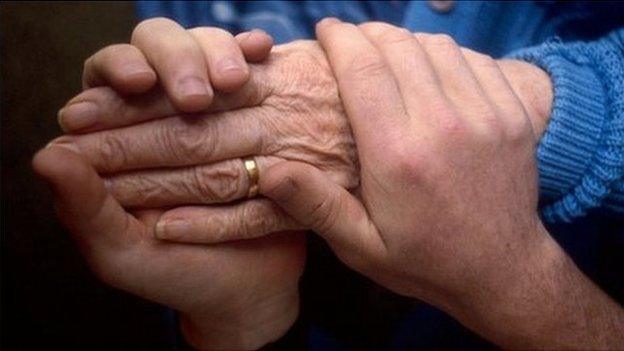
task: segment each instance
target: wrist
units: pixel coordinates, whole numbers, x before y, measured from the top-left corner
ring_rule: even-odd
[[[520,255],[512,253],[510,261],[499,269],[501,275],[493,280],[484,277],[484,283],[479,292],[468,297],[453,310],[455,316],[464,324],[489,340],[505,348],[542,349],[588,349],[621,347],[624,341],[617,331],[624,327],[624,312],[621,307],[584,276],[563,250],[548,233],[539,221],[535,232],[528,235],[532,243],[524,246],[528,249],[520,250]]]
[[[527,112],[537,138],[541,138],[547,127],[550,117],[554,95],[553,90],[552,82],[549,74],[537,66],[523,61],[507,59],[497,61],[500,68],[514,91],[522,103]]]
[[[200,350],[226,349],[249,350],[254,350],[277,340],[287,332],[297,319],[299,312],[299,299],[298,288],[293,291],[289,291],[279,296],[264,300],[251,307],[245,308],[233,313],[222,313],[218,314],[206,313],[180,313],[180,329],[187,342],[194,348]]]

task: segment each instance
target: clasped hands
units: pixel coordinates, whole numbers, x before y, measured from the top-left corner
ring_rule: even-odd
[[[304,229],[321,235],[345,264],[397,293],[421,299],[444,310],[469,327],[501,345],[523,345],[496,327],[515,311],[508,292],[521,293],[549,272],[549,268],[569,261],[543,227],[537,213],[537,180],[535,149],[549,113],[552,94],[548,75],[532,65],[515,61],[499,61],[459,46],[445,35],[416,34],[384,23],[348,24],[329,18],[317,24],[317,41],[300,41],[271,48],[271,38],[258,30],[234,36],[214,27],[187,30],[166,19],[152,19],[137,25],[130,43],[104,48],[85,62],[83,91],[60,111],[58,120],[66,133],[37,154],[32,165],[54,190],[58,213],[96,274],[111,285],[176,309],[181,315],[181,329],[190,343],[199,348],[257,348],[282,336],[298,316],[298,281],[305,263]],[[250,181],[241,159],[253,155],[260,171],[259,198],[246,199]],[[501,313],[491,313],[491,304],[496,304]]]

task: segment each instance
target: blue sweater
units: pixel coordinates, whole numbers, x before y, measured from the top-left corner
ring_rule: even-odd
[[[526,1],[504,2],[482,1],[459,2],[429,1],[222,1],[185,3],[139,1],[136,6],[141,19],[157,16],[169,17],[188,27],[209,25],[222,27],[234,32],[261,28],[273,35],[278,43],[304,38],[314,38],[314,22],[330,15],[355,23],[373,20],[389,22],[416,31],[450,34],[460,45],[497,57],[505,56],[528,61],[541,67],[551,75],[554,88],[554,99],[550,122],[537,150],[540,184],[540,209],[550,231],[585,272],[613,295],[624,296],[621,273],[612,278],[614,260],[605,262],[606,250],[624,247],[623,217],[624,213],[624,2],[546,1],[542,2]],[[463,347],[478,346],[483,348],[483,343],[437,311],[419,304],[401,317],[387,337],[376,338],[371,344],[352,340],[344,344],[338,336],[340,327],[311,327],[315,342],[309,345],[312,349],[339,349],[346,344],[361,348]],[[323,306],[331,305],[333,300],[326,300]]]

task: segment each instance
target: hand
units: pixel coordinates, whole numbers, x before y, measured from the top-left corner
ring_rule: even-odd
[[[99,120],[108,127],[114,120],[133,125],[124,128],[64,136],[52,143],[74,146],[106,179],[110,193],[126,208],[155,208],[223,203],[245,198],[249,187],[247,174],[239,157],[254,155],[261,172],[269,166],[287,159],[316,164],[338,183],[349,188],[357,186],[355,151],[347,121],[344,117],[335,82],[322,51],[314,42],[299,42],[276,48],[264,64],[251,66],[250,80],[237,93],[217,94],[209,109],[214,113],[203,115],[179,115],[162,90],[127,99],[108,88],[89,89],[73,100],[91,102],[98,108]],[[222,207],[190,206],[174,208],[161,217],[158,234],[160,238],[191,242],[212,242],[259,236],[278,231],[296,229],[300,226],[270,201],[253,199]],[[71,115],[73,102],[64,109],[64,117],[78,119],[81,115]],[[175,116],[137,124],[144,120],[168,115]],[[248,107],[233,111],[222,111],[238,107]],[[238,221],[241,217],[253,219],[249,221]]]
[[[469,327],[502,346],[514,348],[577,348],[622,347],[623,340],[620,331],[624,323],[624,314],[621,308],[583,276],[544,229],[537,214],[537,177],[535,157],[535,136],[526,110],[494,60],[459,47],[447,36],[415,35],[390,25],[373,23],[356,26],[329,19],[317,25],[317,36],[330,61],[358,148],[361,184],[355,196],[333,182],[311,164],[285,161],[266,170],[260,180],[260,190],[306,227],[312,228],[323,237],[346,264],[396,292],[421,299],[441,308]]]
[[[207,247],[191,246],[162,242],[154,239],[154,224],[164,210],[158,209],[124,212],[116,200],[105,192],[102,181],[81,155],[62,147],[51,147],[42,151],[35,157],[34,167],[56,190],[57,206],[62,220],[71,231],[91,266],[98,276],[111,285],[151,300],[167,305],[180,311],[182,331],[191,344],[200,349],[255,349],[281,336],[298,316],[298,280],[306,259],[303,232],[283,232],[259,239]],[[103,49],[86,62],[85,73],[85,84],[110,84],[120,91],[136,95],[136,90],[155,74],[137,49],[131,46],[118,45]],[[236,37],[241,46],[240,50],[234,38],[220,30],[208,28],[198,28],[189,32],[200,32],[206,40],[202,43],[215,47],[206,51],[207,63],[224,61],[229,55],[241,60],[243,68],[248,68],[241,57],[235,57],[243,50],[247,59],[262,60],[270,50],[271,41],[266,34],[254,32],[242,34]],[[145,45],[165,45],[160,40],[166,37],[166,29],[171,26],[170,21],[150,20],[145,23],[162,22],[165,28],[150,28],[150,33],[160,33],[156,40]],[[61,121],[73,127],[81,126],[81,132],[106,125],[99,122],[85,127],[84,120],[63,120],[68,115],[61,112]],[[179,52],[185,52],[183,37],[172,44],[173,53],[157,61],[159,69]],[[228,70],[225,75],[211,74],[212,83],[216,87],[237,77],[237,71]],[[193,69],[180,60],[172,75]],[[198,102],[192,95],[190,99],[178,99],[181,104]],[[243,85],[248,78],[248,71],[247,76],[230,86]],[[139,28],[149,26],[142,23]]]
[[[159,241],[154,236],[154,224],[162,214],[163,210],[145,210],[127,214],[114,198],[107,194],[103,181],[81,155],[62,147],[54,146],[42,150],[34,158],[33,167],[51,186],[54,191],[58,215],[71,233],[93,271],[105,282],[115,287],[178,310],[181,315],[183,331],[191,344],[201,349],[255,349],[279,338],[287,331],[298,316],[298,282],[305,260],[305,245],[302,233],[286,232],[259,239],[207,246],[188,245]]]
[[[187,31],[175,22],[165,18],[154,18],[143,21],[135,27],[130,44],[117,44],[105,47],[84,61],[83,84],[84,89],[103,86],[109,86],[117,92],[129,96],[154,91],[157,83],[167,92],[172,104],[178,111],[195,112],[206,109],[211,103],[215,89],[222,92],[231,92],[239,89],[249,80],[249,69],[247,62],[259,62],[266,58],[273,45],[273,39],[260,29],[242,33],[234,37],[227,31],[214,27],[197,27]],[[59,111],[59,122],[64,131],[85,132],[108,127],[107,121],[98,119],[94,111],[95,107],[88,101],[73,99],[69,108]]]
[[[266,65],[253,66],[252,80],[237,94],[218,95],[211,107],[212,111],[252,106],[239,112],[220,113],[208,118],[173,118],[120,131],[108,131],[89,136],[62,138],[57,142],[71,142],[85,148],[87,154],[94,157],[96,166],[102,172],[112,173],[128,169],[159,167],[172,162],[188,166],[179,171],[133,171],[120,176],[108,176],[108,183],[112,193],[126,206],[167,206],[231,201],[243,197],[247,191],[247,177],[239,160],[226,160],[244,154],[259,153],[268,157],[257,157],[261,170],[282,160],[298,160],[315,165],[347,188],[355,188],[358,183],[356,158],[352,139],[325,56],[313,42],[299,42],[278,47]],[[261,235],[272,231],[298,228],[289,219],[269,206],[263,207],[244,205],[235,207],[235,211],[211,211],[211,217],[203,210],[176,209],[163,216],[160,237],[172,240],[199,242],[213,242]],[[68,118],[80,119],[81,115],[70,110],[76,101],[91,101],[96,107],[94,114],[99,122],[99,130],[177,114],[162,91],[132,99],[125,98],[108,89],[91,89],[71,100],[65,114]],[[547,91],[541,94],[524,93],[528,106],[533,108],[535,101],[549,103],[550,83],[547,75],[537,67],[515,61],[503,61],[500,66],[518,82],[527,77],[534,78],[532,88]],[[536,127],[545,127],[550,106],[529,111],[547,112],[532,118]],[[125,165],[119,163],[128,158],[160,157],[164,153],[172,154],[165,159],[145,160],[141,164]],[[164,230],[169,219],[186,219],[188,224],[175,230]],[[266,221],[248,220],[241,214],[245,212],[262,213]],[[162,130],[169,130],[158,140],[144,137]],[[529,84],[511,84],[528,91]],[[163,139],[172,139],[172,143],[162,143]],[[533,96],[546,97],[538,101]],[[188,159],[182,162],[178,155]],[[211,231],[206,228],[222,228]]]

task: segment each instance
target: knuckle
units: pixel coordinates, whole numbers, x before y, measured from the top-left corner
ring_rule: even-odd
[[[455,52],[459,50],[459,48],[457,44],[452,37],[446,34],[435,34],[429,36],[425,38],[424,43],[426,46],[449,53]]]
[[[499,145],[503,141],[505,132],[502,123],[499,119],[493,119],[486,122],[486,121],[476,126],[474,130],[475,140],[476,138],[477,143],[485,145]]]
[[[206,124],[202,131],[198,130],[198,124],[192,124],[184,121],[183,117],[179,117],[182,123],[177,123],[173,125],[162,125],[160,131],[160,139],[164,145],[163,147],[181,160],[194,161],[205,159],[210,159],[215,150],[218,145],[218,132],[214,134],[212,124]]]
[[[379,35],[387,30],[392,27],[392,26],[386,23],[377,21],[373,21],[369,22],[366,22],[359,25],[358,27],[367,33],[371,35]]]
[[[213,166],[204,166],[192,167],[190,170],[191,186],[197,197],[203,203],[219,203],[228,202],[234,200],[242,195],[244,174],[241,172],[239,167],[235,167],[234,161],[229,161],[225,163]]]
[[[416,152],[413,150],[418,150],[419,148],[406,147],[406,144],[393,143],[396,145],[390,147],[387,154],[387,158],[388,162],[391,166],[391,173],[401,182],[406,181],[406,184],[412,184],[420,179],[424,169],[427,169],[427,159],[422,152]]]
[[[309,226],[313,228],[320,233],[324,234],[329,232],[334,225],[337,219],[339,206],[338,208],[338,198],[331,196],[325,198],[320,202],[315,204],[312,208],[309,216],[310,220]]]
[[[99,152],[101,166],[106,170],[113,171],[122,169],[128,162],[128,148],[124,139],[112,133],[102,133],[97,141],[97,148]]]
[[[465,56],[468,62],[475,66],[490,69],[494,69],[498,70],[499,68],[496,62],[491,56],[476,52],[468,49],[470,53]]]
[[[401,45],[407,43],[409,43],[414,40],[413,34],[407,30],[403,28],[389,27],[378,36],[382,44],[391,46],[394,45]]]
[[[386,72],[386,67],[383,61],[376,55],[372,55],[370,54],[363,57],[354,57],[351,61],[350,66],[350,73],[355,77],[374,77],[382,75]]]
[[[432,34],[421,32],[415,32],[417,33],[413,33],[414,37],[421,43],[423,44],[428,40],[429,40],[432,35]]]
[[[499,112],[496,108],[489,106],[484,106],[479,113],[480,120],[484,125],[488,131],[494,134],[500,134],[503,130],[503,124]]]
[[[531,124],[527,118],[524,113],[515,113],[510,115],[509,121],[506,129],[505,130],[505,135],[506,139],[515,144],[525,143],[528,141],[533,141],[533,130]]]
[[[426,107],[425,113],[433,118],[435,121],[436,128],[439,133],[452,137],[461,135],[467,131],[466,124],[458,114],[457,110],[452,106],[443,98],[432,100]]]
[[[215,37],[233,37],[230,32],[221,28],[215,27],[201,26],[203,27],[195,27],[188,30],[190,34],[199,39],[203,39]]]
[[[241,213],[243,219],[241,222],[241,235],[245,238],[251,238],[261,236],[261,235],[268,234],[275,230],[275,225],[276,223],[275,218],[262,208],[260,203],[254,203],[253,205],[247,206],[242,206]]]
[[[144,20],[137,25],[134,29],[131,36],[131,44],[153,36],[153,31],[159,27],[175,24],[178,25],[173,21],[164,17],[156,17]]]

